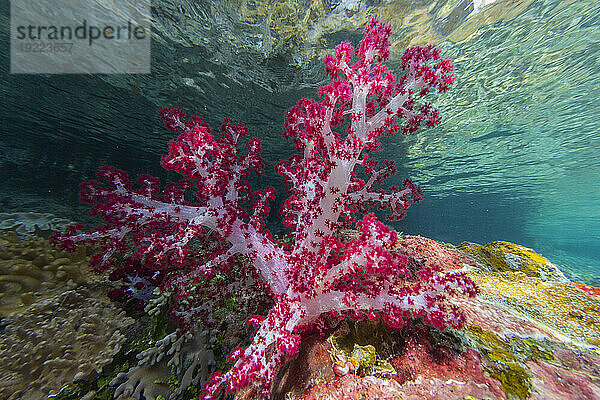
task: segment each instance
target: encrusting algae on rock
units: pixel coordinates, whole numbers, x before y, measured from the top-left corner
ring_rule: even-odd
[[[506,242],[495,242],[485,246],[469,243],[456,247],[417,236],[401,236],[402,252],[409,255],[417,251],[426,258],[442,255],[446,266],[453,270],[462,269],[479,285],[480,293],[475,299],[460,299],[457,304],[465,310],[466,322],[464,329],[439,331],[417,322],[397,333],[373,322],[360,322],[333,337],[308,341],[298,358],[284,367],[291,371],[313,371],[313,375],[293,384],[292,373],[285,375],[280,387],[293,388],[287,393],[278,392],[275,399],[399,399],[462,400],[466,399],[575,400],[600,399],[600,354],[597,348],[600,335],[600,297],[570,282],[554,264],[531,249]],[[358,363],[343,373],[333,373],[353,359],[353,349],[375,349],[377,357],[385,359],[393,369],[387,374],[370,374]],[[326,360],[315,355],[327,347],[331,356]],[[371,328],[362,330],[356,327],[363,325]],[[329,367],[330,374],[322,373]]]
[[[482,299],[498,304],[502,304],[509,309],[535,321],[550,331],[574,341],[596,346],[600,344],[600,297],[587,294],[571,284],[553,281],[543,281],[538,278],[529,277],[521,273],[500,273],[484,271],[474,271],[469,274],[479,286],[482,292]]]
[[[516,312],[541,324],[548,330],[574,341],[594,346],[600,344],[600,297],[592,295],[592,290],[583,290],[581,286],[591,288],[591,286],[571,283],[558,268],[544,257],[525,247],[506,242],[494,242],[483,246],[471,243],[462,243],[457,249],[473,256],[477,261],[477,267],[470,270],[469,275],[477,284],[481,291],[479,299],[506,306],[512,312]]]
[[[552,264],[549,260],[526,247],[503,241],[490,242],[484,246],[475,243],[465,242],[458,246],[459,250],[474,257],[480,264],[480,268],[495,272],[521,272],[530,277],[536,277],[546,281],[547,280],[565,282],[569,281],[559,269],[556,265]]]

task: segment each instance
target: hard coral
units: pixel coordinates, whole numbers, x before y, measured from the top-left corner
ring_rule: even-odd
[[[446,91],[453,82],[452,65],[434,46],[410,48],[403,54],[399,76],[382,64],[389,54],[390,28],[374,17],[365,28],[365,37],[355,49],[349,42],[341,43],[325,61],[327,72],[333,81],[319,90],[319,100],[303,99],[287,112],[283,134],[295,141],[299,153],[278,164],[276,169],[287,181],[290,196],[280,211],[295,240],[291,248],[274,240],[263,224],[275,191],[271,188],[253,192],[246,179],[251,170],[262,173],[261,144],[256,138],[248,141],[245,153],[237,148],[247,129],[226,119],[217,138],[198,116],[186,120],[182,111],[166,107],[159,112],[169,130],[180,133],[162,162],[163,167],[184,177],[161,190],[157,179],[143,174],[133,185],[125,172],[106,166],[98,174],[99,180],[86,183],[80,199],[94,205],[93,213],[104,218],[107,225],[89,233],[76,227],[55,239],[69,248],[84,240],[101,241],[105,251],[94,260],[98,270],[112,266],[115,254],[133,253],[144,265],[165,275],[160,287],[173,292],[173,313],[184,327],[190,327],[211,305],[206,296],[192,296],[203,284],[223,275],[228,276],[240,254],[247,262],[246,272],[215,287],[220,298],[245,289],[268,294],[274,303],[267,316],[255,315],[247,321],[258,328],[249,346],[233,349],[228,360],[234,365],[224,374],[214,374],[205,390],[206,398],[215,398],[223,385],[229,393],[254,384],[267,396],[281,362],[297,354],[301,334],[327,314],[347,314],[355,318],[382,319],[397,329],[416,316],[440,328],[462,325],[461,310],[445,302],[448,295],[476,295],[476,285],[462,273],[445,271],[433,260],[407,265],[407,257],[391,251],[398,242],[398,235],[369,214],[356,224],[360,233],[355,240],[343,242],[336,238],[339,229],[353,223],[357,212],[365,213],[373,205],[390,211],[389,219],[402,219],[411,203],[420,201],[422,192],[410,179],[386,191],[377,187],[396,170],[392,162],[379,163],[368,154],[379,147],[380,136],[415,132],[421,125],[434,126],[441,120],[438,112],[421,98],[433,90]],[[200,241],[215,240],[219,241],[207,262],[196,263],[191,250]]]
[[[0,233],[0,318],[12,312],[20,312],[31,304],[42,299],[51,297],[66,290],[74,288],[97,279],[90,272],[88,265],[90,258],[86,255],[87,249],[83,246],[75,253],[53,248],[47,240],[32,235],[24,237],[13,232]]]
[[[72,221],[58,217],[50,213],[20,212],[6,213],[0,212],[0,231],[13,231],[23,236],[29,236],[33,234],[42,235],[48,234],[53,231],[58,231],[63,229],[72,224]]]
[[[160,396],[171,399],[176,399],[192,384],[204,383],[208,379],[211,370],[215,363],[213,353],[210,347],[212,341],[210,330],[198,328],[185,332],[175,331],[157,342],[154,346],[136,355],[139,360],[137,365],[129,369],[128,373],[120,373],[110,382],[110,386],[117,386],[114,395],[114,399],[122,399],[130,396],[136,399],[154,399]],[[166,383],[169,379],[172,373],[182,378],[179,384],[175,389],[170,389]]]
[[[53,298],[31,305],[24,314],[11,314],[3,321],[7,324],[5,334],[0,337],[0,398],[12,400],[19,399],[47,399],[49,395],[55,395],[64,385],[80,379],[91,377],[100,372],[103,366],[111,362],[113,357],[120,349],[125,338],[120,331],[134,322],[110,303],[95,299],[87,289],[80,289],[67,291]]]

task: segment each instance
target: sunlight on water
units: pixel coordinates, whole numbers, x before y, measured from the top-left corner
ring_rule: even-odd
[[[380,157],[394,160],[399,168],[398,181],[409,175],[426,190],[423,203],[410,209],[407,219],[394,227],[400,230],[451,242],[508,240],[532,247],[566,269],[574,279],[593,282],[600,268],[600,101],[600,1],[418,1],[355,2],[351,1],[194,1],[154,3],[152,75],[22,76],[8,74],[6,63],[0,64],[2,99],[8,104],[0,109],[2,172],[7,184],[0,200],[6,211],[47,211],[74,218],[86,211],[77,204],[78,183],[93,176],[95,169],[107,163],[136,173],[162,174],[158,161],[170,137],[161,127],[154,109],[169,104],[200,115],[216,126],[226,116],[248,124],[251,133],[263,139],[266,177],[256,185],[273,184],[284,194],[283,184],[271,166],[292,151],[293,145],[280,136],[284,112],[302,96],[314,96],[314,91],[324,79],[322,59],[340,40],[357,40],[370,15],[378,14],[393,27],[392,68],[404,48],[413,44],[435,43],[456,65],[456,84],[436,101],[444,120],[440,127],[408,137],[395,137],[384,145]]]
[[[152,0],[151,5],[140,0],[96,0],[76,2],[12,0],[0,2],[0,362],[0,399],[144,399],[245,398],[300,399],[324,398],[533,399],[600,399],[600,0]],[[335,230],[340,202],[352,202],[347,211],[363,210],[362,200],[386,201],[356,181],[350,182],[331,165],[355,165],[354,152],[332,146],[324,157],[278,164],[293,185],[289,192],[275,165],[297,153],[290,126],[305,124],[300,141],[317,134],[312,117],[332,113],[300,105],[288,115],[285,135],[282,127],[287,110],[328,82],[322,60],[343,40],[358,44],[366,24],[375,14],[392,29],[389,66],[398,73],[402,53],[408,46],[434,44],[455,64],[456,82],[449,92],[426,97],[441,112],[442,124],[407,136],[382,137],[381,150],[368,157],[393,160],[399,172],[375,190],[401,185],[407,176],[424,190],[424,198],[400,221],[385,221],[383,210],[369,209],[403,236],[397,236],[368,217],[356,225],[360,234]],[[64,20],[91,27],[82,47],[99,56],[83,62],[80,53],[57,52],[67,43],[51,43],[52,59],[29,50],[14,31],[54,31]],[[141,10],[144,38],[139,47],[109,36],[120,31],[124,9]],[[379,54],[387,36],[373,33],[374,20],[360,54]],[[211,125],[213,137],[192,117],[182,135],[180,112],[158,107],[174,107]],[[358,100],[344,114],[350,121],[369,112]],[[259,177],[247,170],[261,165],[253,152],[260,147],[266,171]],[[248,127],[249,136],[234,144],[242,130],[223,122],[224,117]],[[114,71],[108,55],[127,68],[99,75],[90,71]],[[113,166],[139,182],[129,186],[121,173],[102,166]],[[270,205],[270,191],[248,193],[271,186],[278,192]],[[53,60],[61,60],[60,73],[48,73]],[[289,237],[281,214],[295,226]],[[337,92],[343,84],[320,91],[326,96]],[[151,73],[125,73],[144,70],[151,60]],[[115,26],[95,27],[105,19]],[[380,84],[359,74],[361,82]],[[352,172],[365,179],[361,166]],[[342,135],[349,124],[335,126]],[[391,206],[402,203],[392,194]]]
[[[455,60],[457,81],[449,95],[440,97],[445,122],[434,132],[408,138],[408,165],[429,195],[441,197],[472,193],[498,194],[503,198],[517,200],[527,212],[515,217],[526,218],[523,229],[529,245],[533,246],[558,263],[571,264],[571,268],[597,277],[600,263],[600,101],[600,3],[593,1],[572,2],[542,1],[531,4],[527,11],[508,21],[502,21],[480,29],[475,39],[456,44],[444,43],[440,47]],[[507,214],[507,224],[513,223]]]

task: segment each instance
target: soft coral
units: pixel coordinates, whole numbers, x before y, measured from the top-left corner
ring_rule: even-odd
[[[258,327],[249,346],[233,350],[229,359],[233,366],[226,373],[213,375],[205,390],[206,399],[216,396],[223,385],[231,392],[251,384],[261,387],[266,396],[280,364],[297,353],[301,329],[317,322],[325,314],[349,313],[356,318],[382,318],[392,327],[402,327],[408,319],[417,316],[438,327],[461,326],[461,312],[445,303],[446,295],[475,295],[475,284],[461,273],[442,271],[435,262],[416,266],[407,264],[408,257],[396,251],[399,236],[369,213],[358,223],[359,237],[345,242],[338,238],[339,228],[353,220],[353,214],[375,204],[390,210],[392,219],[402,218],[411,202],[419,201],[423,193],[409,179],[401,186],[385,191],[375,187],[396,170],[390,161],[380,165],[367,154],[378,148],[380,136],[413,132],[422,124],[433,126],[439,122],[439,112],[419,99],[433,89],[445,91],[453,80],[451,62],[441,59],[435,47],[412,47],[403,54],[401,66],[403,74],[398,77],[382,63],[388,56],[390,28],[374,17],[365,28],[365,36],[356,49],[347,41],[339,45],[335,53],[325,59],[327,72],[335,80],[319,90],[320,100],[303,99],[288,111],[284,126],[285,136],[295,140],[299,153],[278,164],[277,170],[286,180],[291,195],[280,210],[295,240],[291,248],[278,244],[264,228],[263,217],[268,211],[267,200],[274,196],[272,187],[253,193],[246,179],[250,169],[261,173],[263,168],[258,139],[249,140],[246,153],[238,151],[238,140],[248,132],[242,125],[226,120],[217,139],[198,116],[185,120],[182,111],[166,108],[159,111],[168,129],[180,134],[170,145],[169,153],[161,162],[165,168],[183,175],[183,179],[160,190],[154,177],[142,176],[134,188],[124,172],[110,168],[102,169],[98,177],[106,183],[92,182],[84,186],[82,200],[96,205],[93,212],[106,219],[107,225],[92,232],[73,231],[59,238],[66,244],[87,240],[103,240],[105,253],[97,260],[99,267],[109,266],[114,251],[124,253],[128,245],[135,248],[133,255],[166,274],[161,286],[175,291],[174,301],[186,297],[190,289],[218,269],[229,265],[235,255],[245,256],[250,274],[244,280],[231,284],[231,291],[246,285],[263,287],[275,303],[266,316],[254,316],[249,320]],[[222,242],[204,263],[189,262],[189,244],[195,238],[206,239],[210,234]],[[183,320],[192,323],[206,308],[186,300],[174,312]],[[366,177],[365,181],[356,174],[361,165]]]

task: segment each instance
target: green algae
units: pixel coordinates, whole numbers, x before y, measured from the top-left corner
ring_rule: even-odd
[[[391,337],[389,332],[384,325],[375,321],[349,321],[349,331],[345,334],[330,336],[328,341],[332,347],[330,353],[333,361],[351,362],[359,366],[366,375],[382,375],[395,374],[396,371],[386,358],[381,356],[384,351],[384,343],[391,343]]]
[[[529,399],[531,396],[531,392],[532,386],[527,371],[518,365],[510,363],[512,364],[507,364],[507,369],[490,372],[490,376],[500,381],[503,391],[511,398],[517,398],[523,400]]]
[[[547,360],[553,360],[552,352],[545,342],[529,338],[514,337],[510,338],[502,338],[492,332],[487,331],[476,325],[466,328],[467,335],[481,354],[484,371],[494,378],[501,382],[502,388],[509,398],[525,400],[530,398],[532,389],[531,374],[526,365],[526,361]]]
[[[529,248],[508,242],[499,241],[489,243],[484,246],[475,243],[467,242],[462,243],[458,248],[462,252],[471,256],[477,260],[486,269],[495,272],[521,272],[530,277],[540,278],[543,280],[554,280],[563,281],[564,277],[557,267],[552,264],[549,260]]]

